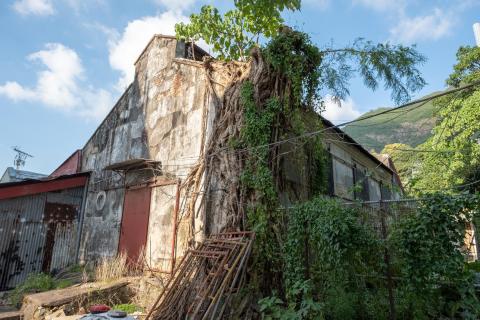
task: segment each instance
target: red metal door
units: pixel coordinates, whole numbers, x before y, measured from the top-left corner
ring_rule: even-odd
[[[148,229],[151,192],[151,188],[145,186],[144,188],[128,189],[126,191],[123,210],[118,253],[125,252],[130,263],[134,263],[137,262],[142,249],[145,247],[146,243]]]

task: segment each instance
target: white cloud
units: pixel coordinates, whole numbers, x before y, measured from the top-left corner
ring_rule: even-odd
[[[192,5],[196,1],[194,0],[153,0],[158,4],[163,6],[169,10],[174,10],[174,11],[178,10],[182,10],[186,9]]]
[[[454,24],[453,17],[447,14],[439,8],[435,8],[431,14],[427,15],[410,18],[411,17],[404,17],[400,19],[397,25],[390,30],[391,39],[396,42],[410,44],[420,40],[437,40],[450,34],[451,29]]]
[[[325,110],[321,114],[321,115],[335,124],[337,124],[355,119],[359,117],[361,113],[357,108],[354,102],[351,98],[347,98],[347,100],[338,102],[332,96],[328,96],[324,98]]]
[[[38,73],[37,85],[35,90],[38,97],[44,104],[63,109],[69,109],[79,104],[78,99],[74,94],[78,91],[77,84],[84,71],[80,59],[74,50],[57,43],[50,43],[45,46],[46,50],[39,51],[28,56],[29,61],[37,61],[45,65],[46,69]]]
[[[23,15],[50,15],[54,13],[53,5],[52,4],[52,0],[16,0],[13,5],[14,10]]]
[[[174,27],[176,23],[189,21],[187,17],[177,12],[167,11],[157,16],[150,16],[139,18],[128,23],[121,35],[108,29],[107,36],[109,36],[109,61],[112,68],[121,72],[121,76],[117,85],[118,89],[123,91],[133,80],[134,76],[134,63],[140,54],[154,34],[175,35]]]
[[[26,89],[16,82],[8,81],[2,86],[0,86],[0,95],[3,95],[10,99],[14,101],[19,101],[23,100],[30,101],[34,99],[35,97],[35,92],[29,89]]]
[[[32,62],[38,62],[43,66],[43,70],[37,71],[37,80],[35,86],[31,88],[26,87],[16,82],[9,81],[0,86],[0,94],[14,101],[39,102],[46,106],[59,110],[76,114],[89,119],[98,119],[105,115],[107,109],[112,106],[113,100],[109,92],[102,89],[97,89],[82,85],[84,76],[84,70],[80,59],[75,51],[59,43],[50,43],[45,45],[45,49],[34,53],[28,56],[27,59]]]

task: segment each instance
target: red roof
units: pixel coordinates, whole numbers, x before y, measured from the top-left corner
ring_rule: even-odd
[[[85,186],[89,175],[88,171],[87,173],[79,173],[75,174],[37,180],[27,180],[18,182],[6,183],[0,184],[0,200],[30,195],[47,192],[67,189]]]

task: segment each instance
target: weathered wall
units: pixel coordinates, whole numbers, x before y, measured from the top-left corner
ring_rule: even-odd
[[[146,261],[148,265],[161,271],[169,272],[170,270],[172,255],[172,245],[174,225],[173,222],[177,184],[161,186],[152,188],[151,205],[150,203],[151,214],[149,222],[149,233],[147,238],[146,255]]]
[[[104,170],[106,166],[131,159],[140,158],[157,160],[161,162],[162,174],[175,178],[185,178],[201,152],[203,134],[206,128],[202,124],[206,112],[204,107],[208,99],[202,63],[176,58],[176,39],[160,36],[153,39],[136,62],[136,75],[134,81],[83,149],[82,171],[92,171],[87,198],[81,249],[81,260],[97,259],[103,256],[114,256],[117,251],[123,204],[125,181],[119,174]],[[158,223],[167,213],[170,203],[157,203],[153,200],[158,196],[153,192],[149,233],[158,234]],[[149,257],[156,261],[163,255],[162,243],[154,244],[152,251],[161,255]]]
[[[140,91],[136,83],[133,83],[127,90],[82,150],[82,171],[91,171],[85,207],[80,257],[82,261],[103,256],[115,256],[118,243],[124,192],[123,178],[115,172],[103,170],[106,166],[129,159],[138,158],[148,158],[147,143],[144,128],[144,117]]]

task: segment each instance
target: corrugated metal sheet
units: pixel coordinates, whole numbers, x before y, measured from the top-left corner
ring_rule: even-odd
[[[59,270],[64,268],[74,263],[76,258],[75,256],[76,252],[72,249],[76,247],[77,233],[78,229],[78,224],[75,220],[73,223],[59,223],[56,228],[55,237],[55,242],[53,248],[53,254],[52,256],[50,270]]]
[[[82,200],[82,188],[74,188],[57,192],[43,193],[29,196],[0,200],[0,290],[12,288],[25,280],[28,274],[41,272],[65,267],[75,262],[75,253],[79,212]],[[53,216],[46,215],[46,207],[56,207],[60,210]],[[50,249],[49,261],[45,261],[46,254]],[[48,237],[49,231],[52,236]],[[46,265],[48,269],[44,270]]]
[[[0,289],[10,288],[24,280],[29,273],[41,271],[46,226],[43,222],[43,215],[46,196],[44,193],[39,195],[17,198],[0,201]]]

